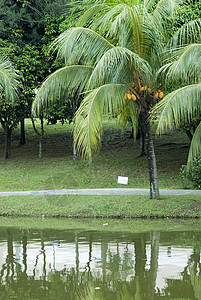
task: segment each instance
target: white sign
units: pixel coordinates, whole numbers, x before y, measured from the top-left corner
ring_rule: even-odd
[[[127,185],[128,183],[128,177],[118,176],[118,184],[122,184]]]

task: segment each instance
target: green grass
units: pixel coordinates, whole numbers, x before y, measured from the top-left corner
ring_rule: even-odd
[[[200,196],[165,196],[157,200],[150,200],[148,196],[94,196],[72,195],[64,195],[60,196],[24,196],[0,197],[0,215],[9,216],[37,216],[79,218],[129,218],[137,218],[141,217],[148,218],[163,218],[167,217],[172,218],[195,218],[201,217],[201,201]]]
[[[131,129],[127,128],[123,136],[119,127],[114,120],[104,121],[104,133],[101,151],[95,158],[91,165],[80,159],[74,161],[72,151],[72,126],[66,124],[62,127],[61,124],[45,126],[45,134],[43,146],[43,158],[38,160],[38,138],[32,128],[30,120],[26,120],[26,145],[19,146],[19,127],[14,131],[12,139],[12,158],[7,160],[0,159],[0,191],[36,190],[78,188],[117,188],[122,186],[117,184],[117,176],[124,175],[129,177],[128,188],[149,188],[149,181],[147,161],[147,157],[139,157],[139,141],[130,139]],[[150,200],[148,196],[78,196],[67,195],[65,196],[42,196],[4,197],[0,198],[0,215],[8,216],[40,216],[85,217],[115,218],[124,217],[128,218],[147,217],[201,217],[201,201],[200,196],[175,196],[163,197],[159,200]],[[175,189],[193,188],[188,184],[179,176],[181,165],[186,163],[189,146],[189,142],[185,134],[179,130],[171,134],[167,134],[155,139],[155,147],[157,159],[159,182],[159,187]],[[3,158],[4,142],[3,132],[1,129],[0,136],[2,142],[0,146],[0,154]]]
[[[38,158],[38,138],[34,132],[31,125],[30,120],[26,120],[26,145],[22,146],[19,145],[19,128],[14,131],[12,142],[12,158],[6,161],[2,159],[0,161],[0,191],[7,191],[32,190],[51,189],[74,188],[110,188],[123,187],[117,184],[117,177],[122,174],[129,177],[128,188],[149,188],[149,181],[147,161],[147,157],[139,157],[139,141],[134,141],[129,138],[131,131],[129,127],[122,136],[121,131],[115,121],[111,121],[105,124],[105,128],[102,146],[100,153],[95,158],[91,165],[82,160],[73,161],[72,148],[72,127],[66,124],[62,128],[61,124],[53,125],[45,125],[45,134],[43,148],[43,157],[40,161]],[[172,134],[168,134],[156,139],[155,144],[158,168],[159,184],[160,188],[188,188],[191,186],[183,181],[179,174],[181,165],[186,163],[189,145],[186,135],[179,131]],[[0,136],[2,142],[0,146],[0,157],[3,157],[4,145],[4,137],[3,132],[1,129]]]
[[[166,218],[167,219],[134,219],[109,219],[105,218],[93,219],[74,219],[70,218],[66,219],[62,218],[43,218],[13,217],[0,217],[0,227],[14,227],[26,229],[43,229],[66,230],[76,230],[80,232],[84,230],[90,231],[113,232],[128,232],[135,233],[155,231],[196,231],[200,231],[201,220],[190,219],[186,220],[180,219],[179,220]],[[102,225],[108,222],[108,226],[104,226]]]

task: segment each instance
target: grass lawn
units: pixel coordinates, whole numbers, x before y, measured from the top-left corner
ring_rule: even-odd
[[[96,219],[88,218],[83,219],[81,218],[74,219],[70,218],[41,218],[19,217],[0,217],[0,227],[16,227],[24,229],[39,229],[68,230],[76,230],[78,233],[84,230],[90,231],[111,232],[126,232],[135,233],[155,231],[169,231],[167,232],[174,231],[200,231],[201,223],[201,219],[168,219],[170,218],[162,219],[114,219],[100,218]],[[108,227],[103,225],[108,222]]]
[[[101,151],[95,158],[91,165],[82,160],[73,161],[72,148],[72,127],[67,124],[63,126],[61,124],[53,125],[45,125],[45,134],[43,146],[43,157],[40,161],[38,158],[38,138],[32,128],[30,120],[26,120],[26,145],[22,146],[19,145],[19,128],[14,131],[12,138],[12,157],[8,160],[0,159],[0,191],[7,191],[34,190],[48,189],[77,188],[112,188],[123,187],[117,184],[117,177],[120,175],[128,176],[129,182],[126,187],[131,188],[149,188],[149,181],[147,161],[147,157],[139,157],[139,142],[129,138],[131,131],[129,127],[122,136],[121,131],[115,121],[111,121],[105,124],[104,136]],[[171,134],[167,134],[155,139],[155,147],[157,160],[159,183],[159,188],[168,188],[172,189],[183,188],[190,188],[191,186],[182,180],[179,174],[181,165],[186,163],[189,146],[189,142],[186,135],[180,131]],[[4,137],[2,129],[0,129],[0,136],[1,140],[0,149],[0,157],[3,157],[4,145]],[[40,122],[37,122],[38,127]]]
[[[141,217],[146,218],[177,218],[197,218],[201,217],[201,201],[200,196],[164,196],[163,198],[156,200],[150,200],[148,196],[122,196],[117,195],[111,196],[94,196],[72,195],[64,195],[60,196],[24,196],[0,197],[0,215],[9,216],[35,216],[40,217],[44,216],[48,217],[55,216],[53,217],[88,218],[137,218]]]
[[[12,157],[8,160],[0,159],[0,191],[36,190],[79,188],[117,188],[123,186],[117,184],[117,176],[122,175],[129,177],[128,188],[149,188],[149,181],[147,161],[147,157],[139,157],[139,141],[129,138],[132,131],[128,127],[122,136],[120,128],[113,119],[104,123],[104,133],[101,151],[95,158],[91,165],[81,159],[73,160],[72,148],[72,128],[69,124],[45,125],[45,134],[43,146],[43,158],[38,160],[38,138],[32,128],[30,120],[26,120],[26,145],[19,146],[19,128],[14,131],[12,142]],[[60,196],[44,196],[0,197],[0,215],[9,216],[38,216],[85,217],[115,218],[124,217],[128,218],[139,217],[201,217],[201,201],[200,196],[164,196],[157,200],[150,200],[148,196],[99,196],[64,195]],[[183,180],[179,174],[181,165],[186,163],[189,146],[189,141],[184,133],[178,131],[155,139],[155,147],[157,159],[159,182],[159,187],[173,189],[192,188],[192,186]],[[0,156],[3,157],[4,143],[3,131],[1,129],[0,134],[2,142],[0,146]]]

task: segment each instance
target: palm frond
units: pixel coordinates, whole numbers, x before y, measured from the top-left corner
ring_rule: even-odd
[[[6,98],[11,101],[15,101],[14,100],[17,95],[18,89],[21,85],[21,81],[22,77],[17,70],[15,70],[11,64],[7,59],[3,58],[1,59],[0,60],[0,91],[5,93]]]
[[[99,34],[88,28],[76,27],[77,28],[72,28],[64,32],[55,40],[51,46],[51,48],[58,49],[58,56],[60,56],[64,59],[65,63],[69,65],[76,64],[86,64],[86,65],[94,63],[100,59],[104,52],[114,47],[109,41]]]
[[[144,35],[143,36],[143,41],[141,42],[143,49],[142,54],[143,52],[143,58],[147,60],[154,70],[156,71],[161,64],[162,62],[162,54],[164,46],[164,41],[165,39],[163,30],[161,30],[161,27],[159,27],[153,23],[150,15],[147,15],[143,24],[143,31]]]
[[[137,53],[141,56],[142,47],[141,42],[143,33],[142,30],[142,26],[145,9],[143,5],[139,4],[140,1],[133,1],[130,3],[120,3],[115,5],[113,4],[108,5],[106,10],[101,13],[97,16],[96,21],[90,27],[94,30],[100,32],[104,36],[111,40],[115,40],[118,45],[125,47]]]
[[[196,43],[201,41],[201,19],[195,19],[197,20],[193,20],[181,26],[175,33],[172,37],[169,43],[169,47],[171,48],[175,48],[179,46]]]
[[[132,123],[133,130],[133,134],[134,138],[136,138],[138,130],[139,109],[135,102],[133,101],[126,101],[126,102],[118,118],[118,120],[122,128],[122,132],[123,132],[129,120],[131,119]]]
[[[92,155],[99,150],[101,144],[102,130],[102,114],[110,112],[114,115],[119,115],[125,104],[124,95],[127,89],[126,85],[118,84],[107,84],[97,88],[89,93],[82,102],[80,106],[75,115],[74,138],[75,143],[78,153],[83,157],[92,160]]]
[[[118,41],[118,45],[125,47],[136,53],[143,58],[143,50],[146,45],[144,42],[144,34],[142,26],[145,17],[147,13],[145,7],[138,2],[140,1],[136,1],[137,3],[128,5],[129,4],[123,3],[119,4],[114,7],[106,14],[99,20],[100,26],[99,24],[99,29],[103,34],[107,34],[107,37],[111,39],[115,39]],[[107,24],[107,26],[104,25]]]
[[[138,130],[138,126],[139,122],[138,123],[139,117],[139,109],[137,105],[132,101],[129,101],[130,115],[132,122],[133,130],[133,134],[134,138],[136,138]]]
[[[131,26],[132,30],[132,37],[133,51],[139,55],[140,57],[144,57],[144,48],[146,45],[145,40],[144,42],[145,34],[142,26],[144,22],[145,11],[143,6],[133,6],[135,7],[130,7]]]
[[[168,37],[166,29],[167,29],[167,25],[170,24],[171,20],[174,19],[175,13],[177,11],[178,11],[181,5],[184,1],[182,0],[159,0],[156,5],[155,9],[151,14],[150,12],[151,18],[149,21],[149,25],[151,28],[155,28],[155,32],[158,33],[159,39],[163,38],[162,39],[162,41],[166,43]]]
[[[55,102],[60,98],[62,90],[71,88],[71,91],[83,91],[93,70],[93,68],[89,66],[80,65],[72,66],[67,66],[60,69],[56,71],[49,76],[47,78],[43,83],[38,92],[33,102],[32,107],[32,111],[33,115],[37,115],[43,108],[48,106],[51,102]]]
[[[162,20],[168,19],[173,17],[176,11],[179,9],[180,5],[184,4],[185,1],[183,0],[159,0],[157,3],[157,4],[152,15],[152,20],[157,22],[157,23]]]
[[[136,74],[141,78],[144,83],[149,82],[152,76],[151,69],[148,62],[139,57],[140,56],[127,49],[122,47],[116,47],[107,51],[102,57],[97,64],[90,78],[89,83],[92,88],[109,82],[114,83],[132,84]]]
[[[93,29],[96,30],[98,29],[101,34],[106,35],[111,38],[112,37],[116,37],[118,34],[118,30],[116,33],[115,29],[119,29],[123,21],[124,22],[129,22],[128,18],[126,18],[128,11],[129,6],[125,3],[121,3],[114,5],[110,5],[110,6],[107,12],[100,15],[95,22],[97,24],[93,24]]]
[[[187,164],[187,172],[189,172],[192,166],[193,159],[199,156],[200,156],[201,150],[201,121],[200,123],[196,129],[195,133],[194,133],[189,152]]]
[[[201,77],[201,67],[200,69],[201,61],[201,44],[192,44],[185,47],[175,51],[174,52],[170,59],[174,61],[173,62],[169,62],[165,65],[157,72],[157,76],[159,75],[165,78],[166,84],[167,85],[178,82],[178,81],[183,83],[184,84],[195,83],[200,81]]]
[[[95,16],[96,17],[96,21],[100,14],[105,14],[110,8],[110,6],[109,6],[104,3],[100,4],[98,4],[94,5],[85,11],[81,17],[79,19],[77,26],[80,26],[85,27],[91,24],[91,23]]]
[[[153,108],[151,113],[153,118],[158,117],[157,123],[157,128],[156,133],[159,134],[166,132],[169,129],[178,128],[183,120],[186,123],[190,121],[192,117],[200,115],[201,111],[200,98],[201,100],[201,83],[198,84],[195,84],[183,87],[179,89],[172,92],[166,96]]]

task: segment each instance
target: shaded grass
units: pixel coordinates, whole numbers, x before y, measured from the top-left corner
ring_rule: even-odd
[[[24,196],[0,197],[0,215],[9,216],[37,216],[78,218],[76,217],[84,218],[137,218],[141,217],[148,218],[179,218],[196,218],[201,217],[201,200],[199,195],[171,196],[164,196],[158,200],[150,200],[148,196],[129,196],[125,195],[101,196],[92,196],[74,195],[48,196]]]
[[[67,218],[69,219],[47,218],[41,218],[15,217],[0,217],[0,227],[15,227],[25,229],[43,229],[66,230],[76,230],[79,232],[84,231],[125,232],[135,233],[155,231],[193,231],[200,231],[201,225],[201,220],[190,219],[186,220],[168,219],[161,219],[157,220],[153,219],[134,219],[109,219],[105,218],[93,219],[75,219]],[[108,222],[108,226],[102,226],[107,222]]]
[[[103,140],[100,154],[95,157],[91,165],[82,160],[73,161],[72,148],[72,127],[66,123],[62,128],[61,124],[53,125],[45,125],[45,134],[43,146],[43,159],[38,160],[38,138],[34,132],[31,125],[30,120],[26,120],[26,145],[22,146],[19,145],[19,128],[14,131],[12,141],[12,158],[6,161],[0,159],[0,191],[36,190],[46,189],[91,188],[113,188],[120,187],[117,183],[117,176],[122,175],[129,176],[129,182],[127,187],[134,188],[149,188],[149,181],[147,161],[147,157],[139,157],[139,141],[130,139],[131,129],[127,128],[123,136],[119,127],[113,119],[105,123]],[[157,159],[159,183],[159,188],[188,188],[191,186],[183,181],[179,174],[181,165],[186,163],[189,144],[187,137],[182,132],[178,131],[173,134],[168,134],[164,135],[160,138],[155,139],[155,146]],[[0,145],[0,156],[3,157],[4,145],[4,139],[3,132],[1,129],[0,136],[2,142]],[[39,127],[39,123],[35,124]]]

